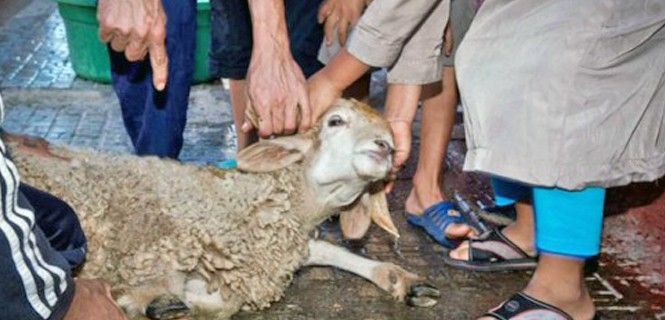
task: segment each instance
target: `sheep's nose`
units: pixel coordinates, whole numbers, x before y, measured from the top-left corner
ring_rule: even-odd
[[[386,156],[392,153],[392,148],[388,142],[384,140],[380,139],[375,139],[374,142],[379,148],[382,154],[384,154],[384,156]]]

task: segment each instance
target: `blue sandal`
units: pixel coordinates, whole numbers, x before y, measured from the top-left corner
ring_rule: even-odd
[[[423,216],[407,213],[407,222],[412,225],[420,227],[424,229],[428,235],[432,237],[436,242],[445,247],[451,249],[456,247],[461,243],[462,239],[458,240],[450,239],[446,237],[445,231],[447,227],[453,224],[464,224],[466,221],[457,208],[454,202],[448,201],[442,201],[424,210]]]

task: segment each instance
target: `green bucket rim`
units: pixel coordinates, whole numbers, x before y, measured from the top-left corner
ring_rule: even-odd
[[[59,3],[67,4],[72,5],[79,6],[92,7],[96,7],[97,5],[98,0],[55,0]],[[200,10],[206,10],[210,9],[210,0],[197,0],[197,9]]]

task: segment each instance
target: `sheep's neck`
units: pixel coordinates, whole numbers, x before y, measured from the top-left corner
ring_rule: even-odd
[[[357,181],[349,181],[345,179],[334,181],[325,184],[321,184],[312,179],[312,174],[307,172],[309,167],[306,164],[303,169],[302,180],[304,187],[301,205],[297,211],[299,214],[305,230],[308,232],[327,219],[338,213],[341,208],[351,203],[361,195],[366,190],[366,183],[361,183]]]
[[[308,233],[313,230],[316,226],[332,214],[330,209],[326,208],[325,204],[320,201],[315,191],[316,189],[311,185],[310,180],[306,178],[306,169],[302,168],[300,172],[300,180],[299,182],[302,187],[299,199],[291,202],[294,206],[294,211],[302,224],[304,233]]]

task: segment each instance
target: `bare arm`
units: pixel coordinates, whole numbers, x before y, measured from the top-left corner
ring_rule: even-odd
[[[346,49],[342,48],[338,54],[330,61],[328,65],[314,75],[309,80],[309,95],[312,107],[313,119],[315,120],[326,111],[326,109],[332,105],[336,99],[340,98],[344,90],[368,71],[371,67],[349,53]]]
[[[410,41],[411,37],[438,6],[445,6],[448,0],[384,0],[371,2],[355,27],[354,33],[347,42],[346,47],[337,54],[326,67],[310,78],[310,99],[315,120],[320,115],[340,96],[342,91],[363,75],[372,66],[386,67],[395,63],[406,43]],[[326,7],[322,7],[321,15],[329,14],[330,10],[326,11]],[[441,21],[442,26],[446,21]]]
[[[284,0],[248,0],[251,14],[253,29],[253,45],[252,56],[247,76],[248,100],[248,108],[255,110],[259,118],[259,134],[264,137],[274,134],[293,133],[298,127],[301,131],[309,128],[311,121],[309,98],[307,94],[305,78],[300,68],[294,60],[290,49],[285,17]],[[242,129],[246,131],[251,130],[251,123],[245,122]]]

